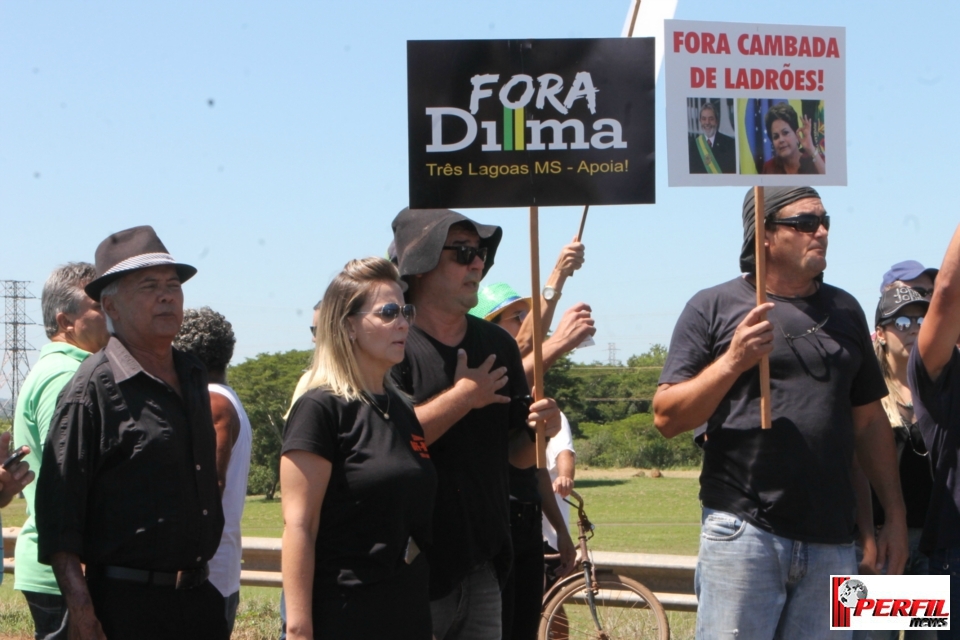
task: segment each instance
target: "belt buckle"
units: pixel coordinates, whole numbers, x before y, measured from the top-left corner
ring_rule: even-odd
[[[175,590],[182,590],[193,589],[203,584],[209,575],[207,566],[205,565],[202,567],[194,570],[184,571],[178,571],[176,575]]]

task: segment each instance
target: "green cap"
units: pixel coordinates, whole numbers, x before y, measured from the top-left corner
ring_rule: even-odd
[[[478,304],[469,311],[469,315],[488,320],[495,316],[512,303],[522,300],[526,301],[529,307],[532,299],[522,297],[509,285],[505,283],[495,283],[482,288],[478,293]]]

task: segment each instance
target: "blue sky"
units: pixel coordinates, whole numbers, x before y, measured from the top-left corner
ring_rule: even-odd
[[[153,224],[175,258],[198,266],[199,273],[185,288],[187,306],[211,305],[232,320],[238,338],[236,362],[259,353],[309,347],[310,312],[332,276],[351,258],[383,253],[390,240],[390,220],[407,202],[406,39],[619,37],[629,5],[627,0],[549,0],[460,2],[170,2],[7,2],[0,4],[0,279],[30,280],[37,296],[48,273],[62,261],[91,260],[98,242],[111,232],[139,224]],[[958,219],[955,203],[942,189],[956,181],[952,109],[958,102],[955,26],[960,20],[958,3],[859,3],[829,1],[729,3],[679,0],[677,19],[845,26],[847,30],[848,186],[820,189],[833,222],[826,280],[855,294],[872,318],[881,274],[894,262],[910,258],[937,266]],[[566,285],[560,310],[582,299],[594,306],[598,346],[576,352],[575,360],[607,360],[607,343],[616,343],[620,359],[669,340],[677,315],[695,291],[738,275],[742,188],[667,188],[662,74],[657,92],[657,205],[592,208],[585,234],[587,265]],[[506,234],[488,281],[508,281],[521,291],[530,290],[526,209],[466,211],[478,221],[502,225]],[[576,233],[580,208],[541,209],[541,253],[544,279],[561,245]],[[46,342],[40,327],[31,327],[27,337],[37,349]],[[40,322],[39,301],[29,302],[27,313]]]

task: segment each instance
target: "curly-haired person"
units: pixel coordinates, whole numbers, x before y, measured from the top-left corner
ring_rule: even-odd
[[[216,465],[225,521],[221,542],[216,554],[209,562],[209,580],[225,598],[225,617],[232,633],[239,601],[242,546],[240,524],[244,506],[251,454],[252,430],[248,417],[235,391],[226,384],[226,369],[232,358],[236,339],[231,325],[224,316],[208,307],[197,309],[185,309],[181,328],[174,342],[175,347],[198,358],[208,370],[210,401],[216,437]]]

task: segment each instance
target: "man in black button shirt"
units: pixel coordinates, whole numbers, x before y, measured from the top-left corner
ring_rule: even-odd
[[[215,467],[215,442],[205,370],[199,360],[171,348],[184,316],[181,283],[197,273],[193,267],[176,263],[150,227],[136,227],[112,235],[101,243],[96,252],[97,277],[84,288],[90,297],[101,302],[112,335],[106,348],[86,359],[62,393],[49,430],[41,467],[46,478],[37,485],[38,560],[51,565],[67,604],[71,638],[227,638],[223,597],[207,580],[206,563],[217,550],[224,522]]]
[[[433,520],[433,546],[429,549],[431,610],[434,635],[438,640],[456,639],[497,640],[501,637],[501,609],[500,588],[509,570],[511,558],[508,481],[508,462],[521,469],[535,465],[535,450],[527,420],[547,420],[547,435],[559,432],[560,416],[554,400],[542,400],[527,407],[529,392],[517,343],[503,328],[466,314],[476,305],[479,282],[491,267],[503,231],[498,227],[478,224],[451,210],[403,210],[393,222],[400,275],[408,282],[407,300],[417,306],[417,319],[408,336],[405,360],[394,368],[393,378],[401,389],[411,395],[439,478]]]
[[[698,595],[697,638],[725,637],[807,639],[830,637],[829,574],[857,573],[853,543],[856,501],[850,475],[855,456],[873,485],[888,517],[878,542],[878,563],[889,560],[888,574],[901,574],[907,555],[905,512],[897,472],[896,451],[889,423],[880,400],[887,392],[871,343],[865,315],[854,297],[821,281],[826,262],[829,220],[818,193],[810,187],[774,188],[765,188],[765,235],[768,303],[756,306],[753,190],[749,191],[743,205],[744,241],[740,264],[743,276],[698,293],[688,302],[677,323],[654,401],[655,425],[668,438],[694,429],[704,452],[700,497],[704,512],[695,587]],[[759,361],[769,354],[773,422],[770,430],[760,430]],[[870,520],[861,535],[872,536]],[[862,507],[869,509],[869,491]]]

